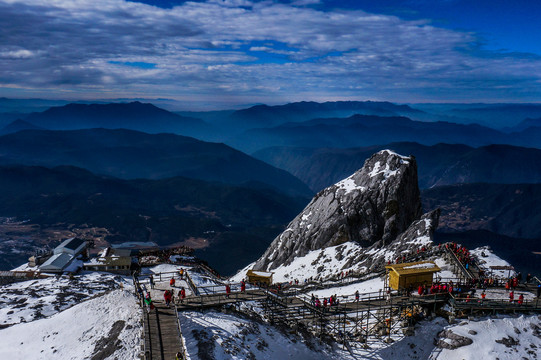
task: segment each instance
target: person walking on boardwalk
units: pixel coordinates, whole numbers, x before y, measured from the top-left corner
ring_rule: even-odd
[[[175,279],[173,276],[170,280],[170,286],[173,287],[175,286]]]
[[[150,314],[151,309],[152,311],[154,307],[150,294],[151,293],[147,293],[144,301],[147,306],[147,310]]]
[[[183,280],[184,273],[184,269],[182,268],[179,270],[180,280]]]
[[[244,280],[241,280],[241,292],[245,292],[246,288],[246,285]]]
[[[520,294],[518,301],[518,304],[521,305],[523,304],[524,298],[523,294]]]
[[[167,306],[169,306],[171,302],[171,292],[168,290],[167,289],[164,293],[164,299]]]
[[[185,288],[183,286],[180,291],[180,298],[182,304],[186,296]]]
[[[511,291],[509,294],[509,300],[510,298],[509,302],[512,303],[514,299],[514,291]]]
[[[229,298],[231,290],[229,283],[228,285],[227,283],[225,287],[226,293],[226,297]]]
[[[355,299],[358,303],[359,299],[359,295],[360,297],[359,293],[359,292],[360,291],[356,290],[355,295]]]
[[[154,279],[152,273],[149,277],[149,281],[151,289],[155,288],[154,287]]]

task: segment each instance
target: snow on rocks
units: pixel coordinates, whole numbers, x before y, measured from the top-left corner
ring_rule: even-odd
[[[107,291],[119,287],[120,282],[125,283],[124,277],[108,273],[85,272],[80,275],[71,277],[67,276],[53,277],[32,280],[5,285],[0,287],[0,324],[7,325],[23,322],[27,322],[49,316],[62,311],[91,297],[102,294]]]
[[[71,308],[44,319],[37,320],[27,323],[22,323],[0,330],[0,358],[7,359],[54,359],[58,360],[99,359],[136,359],[139,352],[139,345],[141,341],[140,310],[132,290],[127,288],[123,290],[117,289],[108,293],[76,305]]]
[[[276,237],[262,257],[255,263],[254,269],[272,271],[278,267],[290,264],[297,258],[305,256],[310,252],[335,246],[348,242],[355,242],[364,247],[368,247],[378,242],[386,245],[393,241],[421,216],[420,194],[417,182],[417,167],[414,159],[401,156],[390,151],[381,151],[368,158],[363,167],[348,178],[319,192],[299,215],[288,225],[286,230]],[[431,240],[415,236],[419,243]]]
[[[307,344],[301,337],[284,333],[273,327],[253,318],[249,318],[240,314],[229,314],[212,311],[204,312],[179,312],[179,317],[188,352],[191,359],[281,359],[327,359],[332,358],[328,350],[322,345]]]
[[[323,279],[340,274],[341,271],[347,271],[353,269],[360,270],[353,266],[347,267],[346,265],[350,257],[362,249],[362,247],[356,243],[352,242],[348,242],[343,244],[326,248],[321,250],[314,250],[302,257],[295,258],[291,264],[281,266],[271,271],[274,272],[273,279],[274,282],[288,282],[295,279],[302,281],[309,278],[316,279]]]
[[[498,359],[502,360],[529,359],[537,358],[541,344],[541,318],[537,316],[523,316],[516,317],[500,316],[494,318],[463,322],[459,325],[447,326],[446,331],[442,340],[449,344],[452,342],[445,340],[450,331],[457,336],[471,339],[471,344],[453,349],[441,346],[432,352],[429,359],[467,359],[478,358],[481,354],[483,359]]]

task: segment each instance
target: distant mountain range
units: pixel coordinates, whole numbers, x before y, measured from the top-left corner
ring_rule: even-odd
[[[276,147],[264,149],[254,153],[255,157],[291,173],[303,181],[316,193],[320,190],[348,176],[362,166],[367,158],[376,151],[389,148],[401,154],[414,155],[418,161],[419,184],[421,188],[462,183],[488,182],[493,183],[541,183],[541,149],[527,148],[504,145],[492,145],[474,148],[465,145],[453,144],[440,144],[429,146],[413,143],[391,143],[391,144],[348,149],[326,148],[316,148]]]
[[[541,221],[541,184],[493,184],[481,183],[479,184],[467,184],[439,187],[424,190],[421,195],[424,209],[428,211],[437,208],[442,210],[440,220],[439,230],[447,232],[457,232],[473,230],[485,230],[517,238],[524,238],[541,239],[541,229],[539,225]]]
[[[14,166],[1,175],[7,177],[21,164],[52,168],[62,165],[81,167],[94,173],[69,168],[53,169],[65,175],[71,185],[78,183],[105,195],[108,187],[119,196],[110,196],[121,205],[97,201],[82,188],[72,193],[66,187],[55,198],[52,188],[60,189],[58,176],[52,179],[45,169],[24,176],[41,178],[48,190],[27,179],[19,178],[20,183],[43,190],[44,197],[36,193],[23,199],[25,187],[15,188],[15,180],[6,188],[16,192],[12,198],[4,197],[4,208],[17,207],[40,210],[33,215],[46,222],[48,206],[52,209],[50,220],[60,219],[71,211],[74,223],[89,217],[91,211],[115,217],[106,207],[110,207],[122,216],[129,214],[125,224],[105,218],[97,220],[120,229],[137,228],[134,237],[143,238],[147,235],[140,219],[132,215],[148,208],[153,209],[154,229],[162,228],[164,243],[173,241],[173,233],[198,234],[205,228],[215,232],[212,246],[200,251],[210,258],[221,259],[223,248],[249,253],[251,247],[264,248],[285,222],[275,211],[290,215],[283,209],[297,202],[303,203],[316,192],[354,173],[371,154],[385,148],[417,158],[420,188],[435,188],[424,191],[425,207],[443,207],[444,231],[466,231],[484,229],[518,238],[541,238],[541,234],[532,224],[539,224],[536,187],[526,183],[541,183],[541,104],[423,104],[399,105],[387,102],[358,101],[328,102],[300,102],[277,106],[257,105],[246,109],[206,112],[170,112],[147,103],[137,102],[88,104],[34,99],[21,100],[0,98],[0,165]],[[171,206],[159,199],[160,206],[153,207],[153,198],[166,199],[165,191],[175,193],[174,186],[185,188],[197,195],[199,186],[217,199],[223,199],[222,190],[235,188],[235,196],[228,197],[231,212],[207,199],[205,205],[194,200],[176,215],[165,215],[163,224],[158,218],[159,208]],[[445,185],[479,182],[488,184],[451,187]],[[466,218],[452,221],[453,211]],[[132,199],[140,196],[147,204]],[[91,184],[80,179],[91,177]],[[241,152],[254,153],[256,159]],[[209,215],[217,212],[219,220]],[[106,179],[102,176],[125,179]]]
[[[423,112],[404,105],[397,105],[389,102],[357,101],[338,101],[321,103],[313,102],[299,102],[276,106],[260,105],[255,106],[245,109],[236,111],[228,116],[223,122],[228,126],[237,129],[246,129],[274,127],[285,123],[292,122],[296,123],[318,118],[332,118],[336,117],[345,118],[356,114],[388,116],[397,116],[401,115],[406,116],[414,114],[420,114]]]
[[[30,123],[26,121],[18,119],[9,124],[1,129],[0,130],[0,135],[4,135],[18,132],[24,130],[41,130],[43,129]]]
[[[279,146],[348,148],[407,141],[428,145],[434,145],[439,143],[462,144],[473,146],[480,146],[494,144],[508,144],[524,146],[541,147],[541,138],[537,137],[537,132],[541,133],[541,128],[530,128],[521,132],[516,132],[509,134],[476,124],[465,125],[446,122],[434,122],[414,121],[405,117],[389,117],[358,115],[354,115],[348,118],[334,118],[314,119],[302,122],[284,124],[275,127],[248,130],[228,142],[232,146],[248,152],[254,152],[266,147]]]
[[[196,137],[203,140],[223,142],[243,151],[252,152],[272,146],[333,147],[347,148],[407,141],[430,145],[440,143],[463,144],[471,146],[480,146],[492,144],[507,144],[532,147],[541,147],[541,122],[534,120],[541,116],[541,105],[532,104],[470,105],[457,104],[452,106],[419,104],[420,110],[412,106],[381,102],[364,101],[312,102],[300,102],[277,106],[259,105],[236,111],[188,112],[173,113],[149,104],[136,101],[128,103],[91,104],[75,103],[52,107],[44,111],[21,115],[20,119],[36,127],[51,130],[68,130],[98,128],[118,129],[122,128],[152,133],[164,132]],[[2,113],[0,117],[0,129],[13,117],[14,113]],[[489,123],[490,116],[500,119],[505,127]],[[32,106],[42,106],[48,102],[38,102]],[[12,105],[8,99],[0,102]],[[475,122],[489,125],[483,127]],[[493,127],[504,127],[501,131]]]
[[[307,186],[286,171],[278,169],[223,144],[204,142],[193,138],[170,134],[150,134],[129,130],[89,129],[68,131],[26,130],[11,134],[0,136],[0,164],[13,164],[36,165],[51,167],[62,165],[70,165],[88,169],[94,173],[127,179],[143,178],[150,179],[160,179],[179,176],[233,184],[241,184],[253,187],[268,187],[287,194],[310,197],[311,193]]]
[[[481,103],[473,104],[410,104],[413,108],[421,110],[430,115],[433,120],[449,121],[459,123],[476,123],[485,126],[498,129],[512,128],[518,124],[523,120],[529,118],[537,118],[541,117],[541,104],[518,103],[514,104],[499,103],[493,104],[485,104]],[[422,120],[420,118],[415,119]]]
[[[274,236],[283,229],[283,225],[295,216],[306,204],[305,200],[286,196],[272,190],[247,188],[178,177],[161,180],[123,180],[97,176],[83,169],[65,166],[53,168],[18,166],[0,166],[0,215],[14,217],[45,226],[51,226],[59,223],[74,226],[88,225],[108,229],[111,234],[106,240],[110,242],[139,241],[154,241],[162,246],[177,244],[190,239],[205,240],[210,250],[199,250],[222,271],[231,272],[255,259],[268,245]],[[231,257],[239,258],[234,262],[226,260]],[[239,249],[239,244],[245,244],[244,249]]]
[[[24,120],[38,127],[51,130],[70,130],[96,128],[116,129],[121,128],[153,133],[173,133],[188,136],[198,136],[213,131],[213,127],[199,119],[180,116],[152,105],[138,102],[130,103],[90,104],[70,104],[59,107],[53,107],[45,111],[28,115]]]

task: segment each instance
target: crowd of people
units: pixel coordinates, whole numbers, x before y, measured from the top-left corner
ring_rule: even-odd
[[[321,301],[317,295],[312,294],[311,299],[311,305],[318,309],[322,308],[324,311],[334,306],[338,306],[340,303],[339,299],[338,299],[336,294],[332,295],[329,297],[324,297]]]

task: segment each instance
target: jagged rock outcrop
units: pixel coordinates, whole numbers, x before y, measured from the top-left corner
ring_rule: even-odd
[[[265,253],[256,263],[254,268],[268,270],[291,263],[295,258],[304,256],[310,251],[337,245],[350,241],[356,242],[364,248],[376,244],[381,247],[389,244],[408,229],[413,222],[420,219],[422,213],[419,188],[417,182],[417,166],[414,157],[405,157],[388,150],[384,150],[375,154],[367,160],[362,168],[351,176],[317,194],[306,208],[290,223],[285,231],[275,239]]]

